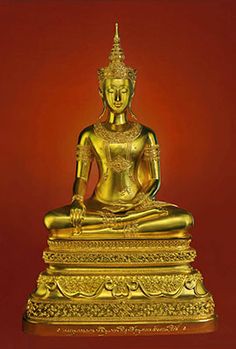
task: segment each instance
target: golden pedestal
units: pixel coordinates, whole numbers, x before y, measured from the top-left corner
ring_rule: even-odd
[[[25,332],[41,335],[68,336],[100,336],[173,334],[203,332],[212,332],[215,328],[214,303],[212,297],[203,286],[203,280],[200,272],[190,266],[196,255],[195,250],[190,247],[190,236],[179,238],[161,239],[154,233],[152,238],[132,238],[92,240],[88,239],[75,240],[53,239],[48,240],[49,248],[44,251],[43,260],[49,265],[46,271],[42,272],[39,276],[36,289],[30,296],[24,317],[23,326]]]

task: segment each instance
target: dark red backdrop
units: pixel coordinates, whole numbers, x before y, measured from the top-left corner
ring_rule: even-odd
[[[233,251],[235,240],[235,213],[233,207],[233,130],[234,102],[233,55],[235,10],[234,1],[203,0],[123,1],[10,1],[0,1],[1,65],[1,121],[3,149],[1,173],[2,195],[1,210],[2,214],[1,241],[1,337],[1,348],[42,348],[58,349],[67,347],[94,348],[233,348],[233,334],[235,311]],[[38,274],[44,267],[41,257],[42,251],[46,245],[47,233],[42,223],[43,214],[48,210],[69,202],[75,169],[75,146],[78,134],[83,127],[96,121],[101,110],[96,73],[97,68],[107,64],[107,58],[112,45],[114,23],[117,19],[120,24],[120,33],[128,64],[138,69],[138,80],[133,109],[138,114],[140,122],[148,125],[157,132],[161,146],[162,164],[162,187],[158,198],[177,203],[190,210],[194,215],[196,223],[193,233],[193,245],[197,248],[198,256],[195,266],[203,272],[207,288],[213,293],[219,316],[219,330],[213,334],[171,337],[82,339],[76,338],[43,338],[26,336],[21,331],[21,317],[28,294],[32,291]]]

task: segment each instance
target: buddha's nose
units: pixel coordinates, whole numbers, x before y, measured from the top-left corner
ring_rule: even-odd
[[[121,100],[121,97],[119,89],[117,92],[116,90],[115,96],[115,100],[116,102]]]

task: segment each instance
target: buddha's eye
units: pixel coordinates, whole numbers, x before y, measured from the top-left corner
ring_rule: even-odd
[[[121,93],[127,93],[128,91],[128,89],[126,88],[122,88]]]
[[[114,89],[110,88],[108,88],[107,91],[109,93],[114,93]]]

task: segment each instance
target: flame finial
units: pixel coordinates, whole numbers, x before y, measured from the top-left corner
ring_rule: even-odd
[[[118,23],[115,23],[115,31],[114,42],[120,42],[119,33]]]

